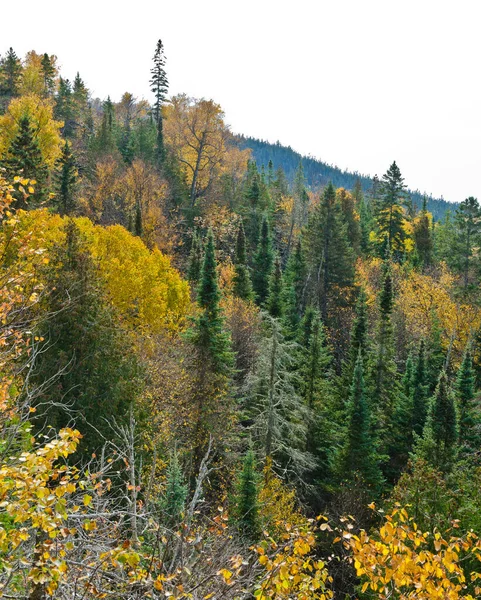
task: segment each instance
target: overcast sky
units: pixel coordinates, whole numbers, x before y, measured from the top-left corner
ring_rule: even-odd
[[[212,98],[222,106],[233,131],[289,145],[303,154],[310,154],[332,164],[369,175],[380,174],[396,159],[409,187],[457,202],[472,194],[481,199],[481,69],[480,0],[406,0],[399,2],[384,0],[159,0],[22,0],[16,3],[3,0],[0,5],[1,32],[0,54],[12,46],[21,56],[30,49],[57,55],[64,77],[72,78],[78,70],[95,96],[119,99],[124,90],[151,100],[148,82],[152,56],[159,36],[164,41],[171,94],[184,92],[191,96]]]

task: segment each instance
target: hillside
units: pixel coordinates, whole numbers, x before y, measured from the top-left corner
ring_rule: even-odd
[[[288,180],[292,183],[300,160],[302,159],[304,171],[308,185],[314,189],[325,186],[331,181],[335,187],[342,187],[349,190],[353,189],[357,179],[361,180],[363,190],[367,192],[372,186],[372,177],[362,174],[341,169],[310,156],[304,156],[297,152],[289,146],[284,146],[279,142],[273,143],[246,136],[238,135],[241,148],[250,148],[259,167],[263,165],[267,166],[271,159],[276,168],[281,167],[284,171]],[[454,210],[457,204],[439,198],[427,197],[427,207],[436,221],[442,220],[449,209]],[[409,190],[413,202],[419,209],[422,205],[424,195],[417,190]]]

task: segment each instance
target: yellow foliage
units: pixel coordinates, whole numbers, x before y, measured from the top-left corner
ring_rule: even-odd
[[[54,120],[52,104],[34,93],[11,100],[5,115],[0,116],[0,158],[6,158],[9,148],[18,131],[20,118],[26,115],[30,117],[36,135],[43,158],[49,167],[52,168],[61,151],[61,144],[60,129],[64,123]]]
[[[20,89],[20,93],[22,96],[32,94],[39,96],[43,95],[44,87],[44,77],[42,71],[42,61],[43,55],[38,54],[32,50],[26,54],[24,62],[24,68],[22,74]],[[55,78],[58,74],[58,69],[56,65],[56,56],[50,56],[51,63],[54,70],[53,78]]]

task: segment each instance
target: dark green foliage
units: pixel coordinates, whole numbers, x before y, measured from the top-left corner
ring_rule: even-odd
[[[414,365],[412,354],[411,352],[407,359],[405,367],[405,371],[403,377],[403,392],[408,399],[412,397]]]
[[[361,288],[357,302],[355,316],[352,328],[350,343],[350,358],[353,365],[355,364],[359,351],[365,356],[368,349],[368,325],[367,302],[367,297],[364,288]]]
[[[274,263],[274,267],[269,282],[269,292],[266,304],[266,308],[273,318],[281,318],[284,312],[283,297],[283,281],[281,265],[279,257],[277,256]]]
[[[479,261],[475,249],[479,246],[481,238],[481,209],[477,199],[473,197],[469,197],[460,204],[456,210],[454,219],[455,225],[455,233],[454,244],[451,245],[451,256],[448,263],[459,272],[462,278],[462,284],[465,292],[475,288],[479,271]]]
[[[232,510],[235,521],[240,531],[247,540],[252,542],[257,540],[261,532],[260,517],[260,508],[258,500],[259,486],[259,478],[256,472],[256,464],[254,451],[250,448],[245,455],[240,473],[237,480]]]
[[[29,117],[25,115],[20,119],[18,131],[8,150],[7,157],[3,164],[6,168],[8,175],[12,178],[18,175],[36,181],[35,188],[35,193],[30,196],[29,201],[29,208],[33,205],[37,205],[46,199],[47,193],[48,170],[42,155],[39,144]],[[17,195],[17,207],[24,208],[23,196]]]
[[[404,253],[404,244],[406,237],[406,233],[403,227],[403,223],[404,217],[402,207],[406,201],[407,193],[403,178],[396,163],[394,161],[382,178],[379,203],[377,207],[376,218],[377,227],[381,245],[386,242],[391,250],[395,259],[400,259]]]
[[[39,390],[36,399],[35,423],[38,427],[51,425],[57,430],[75,423],[83,435],[80,447],[85,459],[93,452],[98,452],[104,444],[115,435],[111,427],[114,417],[117,424],[127,423],[130,406],[135,399],[139,387],[138,378],[139,371],[132,343],[122,331],[113,310],[104,299],[105,292],[98,276],[96,267],[75,224],[68,220],[65,241],[55,248],[47,273],[47,293],[44,300],[46,314],[50,316],[41,323],[38,334],[46,340],[38,355],[32,377]]]
[[[246,301],[252,300],[254,296],[249,270],[247,263],[246,244],[246,240],[242,220],[241,220],[239,225],[236,242],[236,248],[234,260],[234,265],[235,271],[233,279],[233,291],[234,295]]]
[[[113,155],[117,150],[114,128],[115,124],[114,106],[109,96],[103,104],[103,111],[101,125],[92,141],[92,149],[96,156]]]
[[[421,265],[425,266],[429,266],[432,264],[433,256],[433,245],[431,225],[427,211],[426,204],[426,199],[424,199],[422,211],[414,228],[414,238],[416,251]]]
[[[336,200],[336,195],[333,187],[330,183],[326,188],[319,204],[310,217],[305,236],[307,251],[307,261],[311,276],[311,292],[314,302],[319,308],[324,323],[328,323],[333,311],[337,308],[346,304],[350,297],[354,279],[354,256],[347,237],[347,230],[344,222],[340,205]]]
[[[362,353],[359,352],[354,371],[347,412],[347,429],[344,442],[339,454],[338,473],[341,479],[350,482],[356,474],[360,477],[361,481],[367,485],[369,494],[374,497],[379,494],[383,483],[376,447],[372,435],[369,405],[366,399],[364,386]]]
[[[287,328],[291,330],[293,336],[300,321],[304,308],[304,301],[307,272],[307,268],[303,249],[302,240],[299,236],[294,251],[289,256],[284,275],[284,294],[285,316]]]
[[[0,62],[0,95],[5,96],[7,100],[18,95],[19,87],[22,75],[22,66],[20,60],[12,48],[10,47],[5,56]]]
[[[54,202],[60,214],[65,215],[70,215],[74,213],[75,209],[75,190],[78,176],[75,159],[68,141],[65,141],[61,155],[57,162],[57,170],[55,174],[56,194]]]
[[[465,354],[457,375],[455,390],[455,395],[457,403],[459,420],[459,441],[461,446],[465,451],[478,452],[480,448],[481,441],[479,412],[474,401],[475,393],[475,378],[471,353],[468,347]]]
[[[268,296],[269,290],[269,282],[274,258],[268,220],[265,216],[262,222],[258,245],[254,260],[253,277],[252,276],[254,290],[256,295],[256,301],[260,306],[264,306]]]
[[[163,135],[163,129],[162,106],[166,99],[168,90],[168,81],[165,69],[166,58],[162,41],[159,38],[156,48],[153,59],[154,64],[151,70],[151,75],[150,86],[155,98],[153,109],[153,115],[157,130],[157,135],[156,148],[159,165],[165,160],[165,151]]]
[[[194,284],[198,283],[200,279],[201,270],[202,266],[202,242],[196,229],[193,232],[187,272],[187,277],[189,281]]]
[[[171,456],[166,471],[166,475],[165,490],[160,505],[162,513],[162,519],[164,526],[171,530],[175,531],[180,524],[185,507],[185,504],[188,492],[188,487],[185,482],[182,470],[179,463],[177,451],[174,451]]]
[[[42,56],[41,63],[41,70],[44,81],[44,96],[49,98],[53,94],[55,87],[55,70],[54,63],[55,57],[51,57],[46,53]]]
[[[68,138],[72,138],[75,128],[74,99],[72,93],[72,87],[70,81],[61,77],[60,76],[58,90],[56,98],[55,113],[56,118],[64,122],[62,130],[63,135]]]
[[[428,375],[425,352],[425,344],[423,339],[420,344],[413,371],[411,387],[412,409],[412,430],[418,436],[422,435],[427,415],[428,407],[428,400],[429,390]]]

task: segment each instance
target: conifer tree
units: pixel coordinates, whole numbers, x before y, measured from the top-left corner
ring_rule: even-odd
[[[56,97],[55,114],[56,118],[64,122],[62,130],[63,135],[68,138],[72,138],[75,127],[75,118],[71,82],[67,79],[60,77],[59,82],[58,91]]]
[[[459,420],[459,441],[462,448],[467,451],[476,452],[480,450],[479,414],[474,403],[475,391],[475,378],[471,353],[469,347],[465,353],[460,367],[457,376],[455,388],[455,395],[457,403]]]
[[[53,95],[54,90],[55,86],[55,80],[56,70],[54,64],[55,57],[51,57],[46,53],[42,56],[41,63],[41,70],[44,82],[44,88],[43,92],[45,97],[49,97]]]
[[[342,306],[349,299],[353,284],[354,276],[354,256],[347,238],[346,226],[343,220],[340,205],[336,200],[336,194],[331,182],[326,188],[319,204],[309,220],[306,232],[307,257],[310,270],[312,275],[313,287],[312,291],[315,303],[320,309],[323,322],[327,325],[330,314],[335,307]]]
[[[236,248],[234,260],[235,273],[233,279],[233,294],[246,301],[249,301],[253,299],[253,290],[249,271],[247,263],[246,240],[242,220],[241,220],[239,225],[236,242]]]
[[[404,216],[402,205],[406,202],[407,193],[403,178],[396,163],[394,161],[382,178],[378,210],[376,216],[378,233],[381,243],[387,243],[395,259],[398,260],[403,256],[405,248],[404,244],[406,237],[406,233],[403,226]]]
[[[407,398],[412,398],[413,383],[414,365],[412,354],[410,351],[407,359],[404,372],[403,379],[403,392]]]
[[[480,244],[481,236],[481,209],[478,200],[473,197],[469,197],[460,204],[456,210],[454,221],[455,221],[455,238],[450,250],[451,257],[448,263],[454,267],[461,275],[463,288],[465,292],[474,287],[477,281],[477,277],[479,274],[479,268],[477,256],[475,250]]]
[[[202,265],[202,243],[198,231],[194,228],[192,239],[187,272],[187,277],[190,283],[195,284],[199,282]]]
[[[116,149],[114,126],[114,106],[109,96],[103,104],[103,111],[101,124],[93,142],[93,150],[99,155],[107,155],[115,153]]]
[[[442,370],[435,393],[432,399],[428,417],[423,433],[423,437],[419,441],[416,448],[416,456],[425,460],[441,471],[448,471],[451,467],[456,452],[457,432],[457,416],[453,396],[449,391],[446,373]]]
[[[360,350],[364,358],[368,349],[368,325],[367,302],[367,296],[364,288],[361,288],[356,305],[355,317],[352,328],[350,343],[350,356],[353,367],[357,359]]]
[[[162,107],[167,97],[168,87],[168,80],[165,68],[166,60],[162,40],[158,39],[156,48],[153,59],[154,64],[151,70],[151,75],[150,86],[155,98],[154,102],[153,111],[154,118],[157,130],[157,156],[160,166],[165,159],[165,150],[163,132],[163,126]]]
[[[369,487],[369,495],[374,497],[379,494],[383,481],[376,448],[372,435],[370,410],[365,395],[362,353],[359,351],[354,370],[348,407],[347,428],[344,443],[340,451],[338,466],[338,473],[343,480],[351,481],[355,474]]]
[[[260,518],[260,509],[258,497],[258,477],[256,471],[255,452],[250,448],[245,455],[242,466],[242,470],[239,475],[233,500],[233,511],[238,528],[248,541],[253,542],[257,540],[261,531]]]
[[[258,305],[264,306],[268,296],[269,290],[269,281],[273,265],[274,259],[268,219],[264,216],[261,227],[260,235],[257,250],[254,258],[253,281],[253,285]]]
[[[414,228],[414,238],[416,250],[420,261],[423,266],[430,266],[433,259],[433,245],[431,225],[426,206],[426,197],[424,197],[422,210]]]
[[[299,323],[304,309],[304,295],[307,270],[302,243],[301,236],[297,240],[294,252],[289,255],[284,276],[284,301],[286,326],[294,336]]]
[[[12,48],[10,47],[0,65],[0,93],[8,98],[14,97],[18,95],[22,74],[22,65],[20,60]]]
[[[69,142],[65,140],[61,155],[57,162],[57,171],[55,175],[56,185],[56,196],[54,201],[60,214],[65,215],[71,215],[75,210],[75,190],[78,174],[74,157]]]
[[[283,279],[281,266],[279,257],[276,256],[274,267],[269,280],[269,290],[266,307],[271,316],[275,318],[282,318],[284,310],[283,301]]]
[[[425,342],[421,340],[413,371],[411,387],[412,401],[412,430],[418,436],[422,435],[428,411],[428,376],[425,353]]]
[[[19,176],[36,181],[34,194],[30,195],[30,201],[37,204],[45,200],[47,192],[48,169],[43,157],[37,138],[35,134],[28,115],[23,115],[20,120],[17,133],[8,150],[7,157],[4,162],[7,172],[11,177]],[[24,208],[23,200],[23,196],[17,196],[17,207]]]
[[[162,520],[164,525],[171,530],[176,530],[181,522],[182,514],[185,508],[185,503],[188,492],[188,487],[185,482],[183,474],[179,463],[177,451],[175,449],[170,458],[166,471],[166,475],[165,490],[161,502]]]

